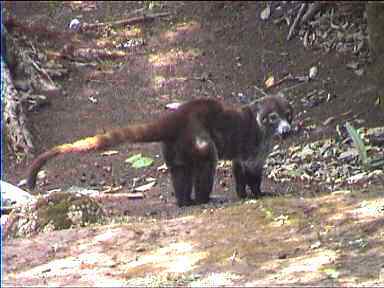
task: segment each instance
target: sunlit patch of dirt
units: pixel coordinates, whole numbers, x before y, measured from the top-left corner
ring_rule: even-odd
[[[172,26],[172,30],[165,31],[160,35],[160,39],[163,41],[167,41],[171,43],[177,42],[188,36],[188,34],[193,33],[198,33],[201,28],[201,24],[196,21],[192,20],[191,21],[182,23],[177,23],[173,28]]]
[[[296,199],[283,197],[232,204],[225,207],[186,210],[184,216],[168,220],[147,219],[143,221],[132,219],[129,224],[122,224],[78,230],[74,229],[38,235],[30,240],[24,239],[15,239],[5,243],[6,284],[13,280],[18,284],[28,283],[43,284],[42,275],[47,282],[63,285],[77,274],[78,281],[92,285],[109,281],[123,285],[159,285],[180,283],[196,286],[209,283],[213,285],[244,285],[249,286],[271,284],[316,284],[342,283],[352,285],[361,283],[379,281],[384,255],[383,241],[384,229],[380,223],[381,212],[374,214],[347,204],[352,201],[365,205],[366,199],[379,206],[384,204],[375,194],[353,196],[348,194],[341,196],[326,196],[310,199],[301,199],[299,206]],[[353,221],[354,226],[350,226],[350,221],[344,221],[328,230],[324,228],[333,221],[331,212],[335,204],[344,211],[344,220],[348,220],[350,214],[359,211]],[[311,209],[311,218],[307,218],[305,213],[295,213],[296,221],[289,221],[290,215],[301,207]],[[31,262],[24,262],[20,254],[23,249],[28,249],[35,260]],[[367,215],[371,216],[371,222],[361,222]],[[310,208],[321,203],[324,207],[322,209]],[[51,246],[45,243],[57,243]]]

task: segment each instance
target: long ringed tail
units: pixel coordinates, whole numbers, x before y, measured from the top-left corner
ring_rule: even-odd
[[[169,133],[177,127],[163,127],[166,126],[172,126],[165,124],[176,123],[172,121],[166,121],[167,116],[156,123],[152,123],[140,125],[132,125],[125,128],[117,129],[111,131],[104,134],[101,134],[79,140],[72,143],[69,143],[56,146],[49,150],[39,155],[32,163],[28,171],[26,184],[29,189],[33,189],[35,187],[37,175],[41,168],[51,159],[57,156],[72,153],[91,152],[89,151],[104,149],[109,147],[116,146],[124,142],[157,142],[165,140],[172,135]]]

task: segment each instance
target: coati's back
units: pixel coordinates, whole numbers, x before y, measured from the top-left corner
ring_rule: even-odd
[[[201,99],[199,100],[193,100],[180,106],[177,110],[165,113],[156,120],[144,124],[130,125],[126,127],[112,130],[102,134],[84,138],[74,142],[56,146],[38,156],[32,163],[28,172],[27,181],[28,188],[34,188],[38,171],[51,159],[59,155],[74,153],[90,152],[91,151],[104,149],[115,146],[125,142],[130,142],[134,143],[141,142],[171,142],[176,141],[187,127],[192,118],[203,122],[208,125],[211,115],[216,115],[221,114],[222,106],[217,100]]]

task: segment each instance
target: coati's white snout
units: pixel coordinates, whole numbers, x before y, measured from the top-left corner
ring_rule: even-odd
[[[287,122],[289,121],[283,120],[282,119],[279,123],[279,124],[276,130],[277,134],[280,135],[284,136],[288,134],[291,130],[291,125]]]

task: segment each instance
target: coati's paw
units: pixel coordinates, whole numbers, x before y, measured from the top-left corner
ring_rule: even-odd
[[[192,206],[197,204],[196,201],[195,201],[191,199],[187,200],[181,201],[177,201],[177,206],[180,207],[185,207]]]
[[[219,195],[212,195],[210,199],[210,203],[215,204],[222,205],[220,204],[228,203],[230,201],[227,197]]]
[[[259,189],[259,191],[252,191],[249,196],[251,196],[249,197],[253,199],[257,199],[267,196],[265,195],[269,195],[267,193],[263,192],[262,193]]]

